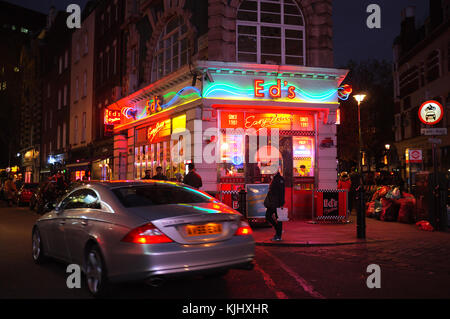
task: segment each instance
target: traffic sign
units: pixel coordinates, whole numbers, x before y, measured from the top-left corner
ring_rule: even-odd
[[[429,136],[432,135],[447,135],[447,128],[422,128],[421,130],[421,134]]]
[[[442,140],[437,138],[429,138],[428,141],[429,143],[436,144],[441,144],[442,142]]]
[[[413,150],[408,150],[407,155],[406,162],[411,163],[421,163],[422,161],[422,150],[415,149]]]
[[[419,118],[424,124],[429,125],[434,125],[441,121],[443,117],[444,111],[443,107],[442,106],[439,102],[432,100],[431,100],[424,102],[420,107],[418,113]]]

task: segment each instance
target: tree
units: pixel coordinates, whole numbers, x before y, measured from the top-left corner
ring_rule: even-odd
[[[362,149],[366,154],[368,160],[369,170],[382,161],[385,154],[384,144],[388,143],[392,145],[393,137],[393,121],[394,111],[393,88],[392,71],[391,64],[384,60],[380,61],[371,59],[366,61],[356,62],[351,59],[344,68],[351,70],[343,83],[352,85],[353,90],[352,94],[365,93],[367,98],[361,103],[361,131],[363,143]],[[358,135],[357,102],[351,97],[346,101],[342,101],[340,106],[341,112],[341,124],[338,130],[338,155],[340,160],[345,163],[343,167],[357,164],[358,152],[359,146]]]

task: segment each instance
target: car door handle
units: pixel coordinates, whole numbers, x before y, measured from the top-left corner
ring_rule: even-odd
[[[87,221],[83,221],[82,220],[81,225],[86,226],[88,225],[88,222]]]
[[[65,225],[65,221],[61,221],[60,220],[59,225]]]

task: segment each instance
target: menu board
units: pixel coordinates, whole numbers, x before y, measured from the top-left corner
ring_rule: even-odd
[[[247,213],[247,218],[265,218],[266,208],[264,205],[264,201],[266,197],[269,190],[269,184],[246,184],[247,199],[246,203],[247,207],[246,211]]]

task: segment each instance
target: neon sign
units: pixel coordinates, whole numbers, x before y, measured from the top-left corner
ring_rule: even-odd
[[[261,129],[266,127],[279,125],[286,124],[290,125],[292,121],[293,116],[289,114],[283,115],[282,113],[281,115],[277,114],[264,114],[264,117],[257,117],[257,115],[251,115],[246,117],[244,127],[247,129],[254,127],[255,128],[257,127]]]
[[[162,110],[161,104],[162,102],[162,98],[158,96],[154,96],[152,100],[147,101],[147,115],[149,115],[153,114]]]
[[[104,120],[104,124],[113,125],[117,123],[120,123],[121,117],[121,112],[117,110],[113,110],[105,109]]]
[[[165,124],[164,122],[158,122],[155,127],[149,127],[147,133],[147,137],[149,141],[153,141],[153,140],[157,134],[161,131]]]
[[[134,118],[132,119],[136,120],[137,110],[135,108],[131,107],[125,107],[123,108],[122,108],[121,112],[127,119]]]
[[[347,84],[344,84],[344,85],[338,88],[338,97],[342,100],[347,100],[349,96],[352,92],[352,86]]]
[[[311,114],[296,114],[264,113],[242,112],[230,112],[226,111],[221,113],[220,118],[220,128],[241,128],[245,129],[254,128],[258,130],[265,127],[279,128],[285,130],[293,130],[310,131],[314,130],[314,122]]]
[[[156,136],[170,135],[170,126],[171,120],[169,119],[161,122],[159,122],[154,126],[152,126],[148,127],[147,132],[147,139],[150,143],[151,142],[155,139]]]
[[[281,79],[277,79],[277,81],[276,85],[273,85],[269,87],[268,92],[270,97],[273,98],[281,98],[282,87],[281,86]],[[259,79],[255,79],[254,82],[254,96],[257,97],[265,97],[264,91],[263,93],[264,88],[264,80]],[[296,97],[295,88],[295,86],[289,86],[287,87],[288,82],[287,81],[283,81],[283,86],[288,88],[287,89],[288,94],[287,97],[288,99],[292,99]]]

